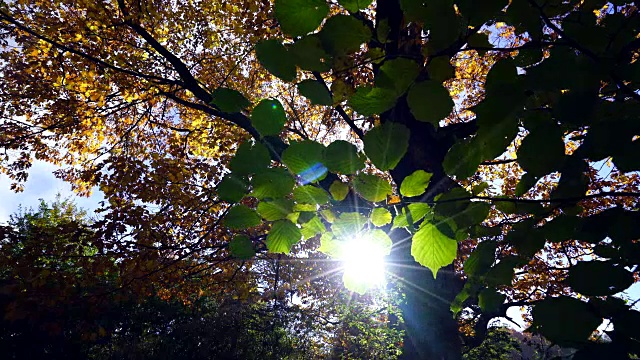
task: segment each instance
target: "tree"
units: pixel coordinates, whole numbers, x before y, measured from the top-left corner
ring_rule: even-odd
[[[117,271],[115,258],[99,250],[91,220],[70,201],[57,198],[50,205],[43,201],[37,209],[22,210],[11,218],[9,225],[2,228],[0,275],[0,307],[5,315],[0,322],[0,349],[5,357],[16,359],[60,358],[95,359],[162,359],[179,357],[190,359],[281,359],[328,358],[333,350],[343,344],[356,344],[357,352],[351,351],[349,358],[367,358],[366,354],[394,354],[399,352],[400,331],[382,319],[398,309],[381,295],[376,296],[377,307],[362,301],[351,301],[342,294],[323,305],[325,311],[315,312],[295,304],[277,307],[268,301],[247,300],[240,298],[247,290],[237,286],[223,294],[207,294],[197,278],[184,278],[180,283],[199,288],[199,294],[190,293],[188,300],[166,296],[158,281],[155,285],[160,291],[151,294],[139,293],[135,286],[119,287],[121,277],[130,275]],[[350,327],[363,329],[356,334],[343,334],[333,329]],[[323,324],[322,317],[331,317]]]
[[[450,310],[463,321],[471,319],[480,342],[491,319],[504,314],[509,306],[531,306],[531,330],[562,346],[591,347],[587,339],[604,318],[615,323],[607,352],[623,358],[639,351],[633,324],[639,313],[613,295],[631,286],[637,277],[638,161],[638,20],[636,4],[617,1],[459,0],[401,0],[363,1],[277,0],[273,2],[188,3],[107,0],[93,3],[25,1],[2,5],[0,12],[4,33],[1,143],[9,154],[1,168],[20,184],[33,157],[64,165],[59,175],[73,183],[82,194],[99,185],[107,199],[100,233],[122,240],[123,266],[158,277],[186,258],[193,262],[179,273],[217,267],[211,278],[232,277],[238,268],[223,260],[267,252],[303,256],[316,248],[334,255],[354,233],[365,233],[386,252],[391,245],[394,273],[410,286],[403,309],[407,334],[403,353],[406,358],[458,359],[462,345]],[[346,286],[358,291],[367,290],[346,277]],[[282,279],[276,275],[273,294],[277,294]]]

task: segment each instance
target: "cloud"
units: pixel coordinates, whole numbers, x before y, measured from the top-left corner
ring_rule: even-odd
[[[71,186],[63,181],[54,177],[53,172],[59,168],[54,165],[40,161],[35,161],[30,171],[29,179],[25,185],[25,190],[21,193],[16,193],[10,190],[11,180],[5,175],[0,174],[0,223],[6,223],[10,215],[15,213],[20,205],[24,208],[37,207],[41,199],[48,201],[52,201],[59,192],[63,198],[72,197],[78,206],[85,209],[91,214],[99,205],[98,203],[104,199],[103,195],[99,190],[95,189],[92,196],[88,198],[82,197],[77,197],[71,190]]]

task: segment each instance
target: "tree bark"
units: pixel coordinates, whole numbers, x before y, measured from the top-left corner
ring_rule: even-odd
[[[440,269],[435,280],[430,270],[414,261],[411,251],[410,235],[405,229],[393,231],[390,235],[394,243],[392,254],[390,270],[404,287],[405,298],[401,306],[405,331],[402,359],[456,360],[461,358],[462,344],[458,329],[458,325],[450,310],[450,304],[463,286],[463,281],[455,273],[452,265]],[[443,159],[457,137],[464,137],[475,131],[475,123],[465,124],[439,129],[428,123],[417,121],[412,114],[406,102],[406,97],[402,97],[392,109],[382,114],[380,119],[383,123],[389,121],[405,125],[411,132],[408,151],[402,160],[390,173],[398,186],[404,178],[417,170],[424,170],[433,174],[430,185],[425,194],[417,200],[430,201],[437,195],[457,186],[444,172],[442,166]],[[398,0],[379,0],[377,4],[376,26],[386,21],[390,29],[387,42],[383,45],[387,58],[402,57],[425,60],[421,51],[422,45],[422,28],[412,25],[407,29]],[[427,80],[429,76],[424,67],[417,81]],[[379,69],[375,66],[374,73]]]

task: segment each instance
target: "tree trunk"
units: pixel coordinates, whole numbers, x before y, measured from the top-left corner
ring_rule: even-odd
[[[398,229],[390,234],[394,244],[392,253],[390,270],[400,281],[404,288],[405,298],[401,306],[405,327],[405,335],[402,359],[452,360],[461,358],[462,343],[459,335],[457,322],[450,310],[450,304],[463,286],[463,282],[454,272],[452,265],[439,270],[436,280],[430,270],[414,261],[411,251],[410,233],[403,229]],[[457,137],[465,137],[475,130],[475,123],[470,123],[437,128],[428,123],[417,121],[412,114],[406,102],[406,97],[402,97],[392,109],[382,114],[380,119],[383,123],[389,121],[405,125],[411,132],[408,151],[401,161],[390,173],[398,186],[404,178],[417,170],[424,170],[433,174],[425,195],[415,200],[430,201],[437,195],[457,186],[444,172],[442,166],[443,159]],[[386,21],[390,29],[385,45],[372,44],[369,46],[383,46],[387,60],[399,57],[414,59],[424,59],[422,52],[422,41],[423,30],[417,25],[406,26],[398,0],[379,0],[377,4],[376,26]],[[430,77],[424,68],[418,77],[418,81],[426,80]],[[380,68],[374,65],[374,74]]]

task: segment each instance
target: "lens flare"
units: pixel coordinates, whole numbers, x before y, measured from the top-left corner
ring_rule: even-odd
[[[365,236],[357,236],[345,244],[342,251],[341,261],[343,262],[345,280],[348,279],[359,285],[369,288],[384,285],[385,281],[385,249]]]

